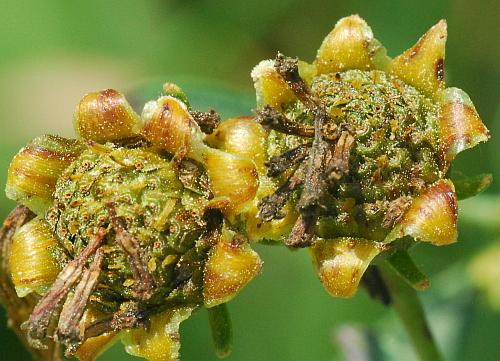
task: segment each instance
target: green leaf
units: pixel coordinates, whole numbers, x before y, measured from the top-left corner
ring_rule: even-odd
[[[474,284],[486,297],[493,309],[500,310],[500,284],[498,281],[500,278],[500,264],[498,261],[500,258],[500,242],[497,242],[482,251],[474,257],[468,268],[471,279]]]
[[[425,275],[420,271],[406,251],[401,249],[397,249],[394,253],[387,258],[387,261],[394,271],[402,278],[412,287],[417,290],[422,290],[428,288],[429,284],[429,281],[426,275]]]
[[[460,204],[460,216],[463,220],[481,227],[489,231],[493,229],[498,230],[500,227],[500,196],[497,195],[485,194],[466,201]],[[487,238],[491,238],[491,234],[489,234]]]
[[[456,193],[459,200],[467,199],[485,191],[491,184],[493,179],[492,174],[481,174],[474,176],[466,176],[459,172],[451,172],[451,178],[455,186]]]

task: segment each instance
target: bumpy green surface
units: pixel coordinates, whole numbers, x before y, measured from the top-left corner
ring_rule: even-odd
[[[182,186],[172,162],[153,152],[139,148],[133,149],[110,145],[89,147],[66,171],[57,182],[54,207],[49,210],[46,217],[60,240],[63,251],[70,259],[76,257],[87,244],[91,233],[97,227],[110,227],[104,248],[105,262],[99,286],[92,296],[92,302],[105,312],[111,312],[117,309],[122,302],[134,299],[134,288],[133,275],[128,256],[114,240],[114,232],[110,224],[107,206],[112,201],[115,205],[117,215],[125,222],[127,231],[134,236],[145,251],[145,258],[149,269],[158,286],[148,304],[160,304],[173,295],[172,291],[180,284],[193,277],[202,254],[197,251],[195,246],[205,226],[200,197]],[[196,303],[195,298],[199,297],[200,275],[191,288],[190,301]],[[184,269],[181,264],[192,264],[191,269]]]
[[[413,197],[428,185],[441,177],[438,160],[437,117],[437,106],[414,88],[380,71],[349,70],[345,72],[321,75],[314,78],[311,84],[311,91],[321,99],[333,121],[341,129],[348,130],[354,135],[355,143],[350,153],[350,165],[349,174],[333,184],[330,190],[331,200],[324,200],[329,216],[320,221],[319,234],[324,237],[357,236],[381,241],[392,225],[380,226],[392,200],[400,198],[403,205],[405,197]],[[302,123],[313,124],[313,114],[298,100],[284,110],[285,115],[289,118]],[[271,155],[275,155],[305,140],[292,136],[283,136],[274,132],[271,136]],[[275,146],[278,142],[286,147]]]

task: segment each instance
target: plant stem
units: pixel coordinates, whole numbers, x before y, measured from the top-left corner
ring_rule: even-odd
[[[390,293],[392,305],[393,305],[403,323],[406,330],[421,361],[442,361],[444,360],[437,346],[426,319],[424,311],[419,299],[416,291],[412,288],[394,272],[388,264],[385,262],[379,265],[382,277]]]
[[[217,355],[220,358],[225,358],[231,353],[232,343],[232,327],[229,312],[225,303],[211,308],[207,308],[209,323],[212,333],[213,340]]]

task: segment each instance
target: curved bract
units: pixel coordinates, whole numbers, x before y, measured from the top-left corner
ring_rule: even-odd
[[[325,288],[334,297],[354,296],[365,270],[373,263],[388,262],[394,271],[418,290],[429,285],[406,252],[415,240],[442,246],[457,241],[457,198],[454,184],[447,177],[450,164],[458,153],[488,139],[489,135],[468,96],[461,89],[444,87],[445,21],[437,23],[411,48],[392,60],[367,24],[358,15],[341,19],[323,41],[312,64],[278,54],[277,59],[260,62],[252,72],[258,102],[257,117],[234,117],[221,123],[217,113],[193,111],[183,91],[176,84],[165,83],[163,95],[145,104],[141,115],[136,114],[123,95],[112,89],[86,94],[77,106],[74,119],[77,141],[48,135],[33,140],[15,156],[8,171],[7,196],[37,215],[14,233],[2,232],[2,250],[12,248],[8,273],[19,298],[41,296],[37,303],[28,303],[31,314],[21,327],[30,346],[39,349],[64,344],[66,355],[92,361],[114,340],[121,338],[129,353],[154,361],[176,360],[179,356],[179,324],[201,306],[208,308],[218,354],[227,356],[231,337],[225,305],[261,271],[262,262],[250,242],[280,243],[290,247],[310,247],[312,261]],[[486,188],[485,182],[465,182],[467,197]]]

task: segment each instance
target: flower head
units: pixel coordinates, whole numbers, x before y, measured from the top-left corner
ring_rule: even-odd
[[[61,343],[69,356],[75,354],[82,360],[94,360],[107,344],[120,335],[128,352],[152,361],[177,359],[179,351],[179,324],[201,305],[207,306],[218,352],[222,357],[229,352],[228,339],[226,303],[260,271],[262,263],[248,241],[283,243],[290,247],[309,247],[321,280],[330,295],[345,297],[352,296],[369,264],[383,258],[416,289],[426,288],[428,281],[413,264],[406,250],[417,241],[443,245],[457,241],[457,186],[466,185],[459,194],[470,196],[487,187],[490,177],[454,184],[449,177],[450,164],[458,153],[488,139],[488,132],[467,95],[461,89],[444,87],[445,21],[437,23],[411,48],[392,60],[359,15],[341,19],[323,42],[312,64],[278,54],[275,60],[264,60],[251,71],[257,92],[257,117],[235,117],[219,124],[218,114],[193,111],[183,91],[173,83],[164,85],[164,95],[146,104],[138,116],[120,92],[110,89],[85,95],[76,108],[74,122],[78,140],[48,135],[34,139],[14,157],[9,168],[6,194],[20,205],[7,220],[0,236],[0,299],[6,306],[19,334],[23,329],[28,345],[48,351],[37,353],[48,360]]]
[[[178,358],[179,344],[178,325],[202,304],[219,316],[227,317],[224,305],[260,271],[262,263],[244,236],[236,232],[228,221],[254,195],[258,180],[254,163],[249,159],[207,146],[203,131],[219,121],[217,113],[192,112],[181,89],[172,84],[165,84],[165,95],[146,104],[141,116],[137,115],[121,93],[111,89],[85,95],[76,108],[74,122],[79,139],[69,139],[48,135],[34,139],[14,157],[8,171],[7,196],[20,204],[32,216],[23,218],[15,235],[3,232],[1,242],[11,247],[7,269],[18,297],[42,296],[37,302],[30,303],[29,317],[21,326],[31,347],[42,349],[53,348],[53,342],[66,346],[66,355],[75,355],[84,360],[93,360],[108,343],[120,335],[128,352],[152,360],[173,360]],[[220,354],[229,352],[228,344],[221,344]],[[14,305],[6,299],[7,308]]]
[[[352,296],[371,260],[383,252],[398,272],[417,288],[427,285],[420,277],[412,277],[418,272],[406,254],[411,239],[444,246],[457,240],[457,200],[454,184],[448,177],[450,164],[458,153],[488,139],[488,133],[467,94],[458,88],[445,88],[444,61],[447,27],[444,19],[437,23],[412,47],[393,59],[388,56],[386,50],[374,37],[371,29],[358,15],[342,18],[320,46],[315,60],[311,64],[278,54],[275,60],[264,60],[252,70],[258,103],[257,118],[268,131],[268,176],[280,182],[278,187],[261,199],[258,214],[264,222],[273,222],[285,214],[283,207],[291,203],[298,213],[291,233],[283,242],[292,247],[310,246],[312,257],[324,286],[334,296]],[[408,276],[407,268],[414,270]]]

